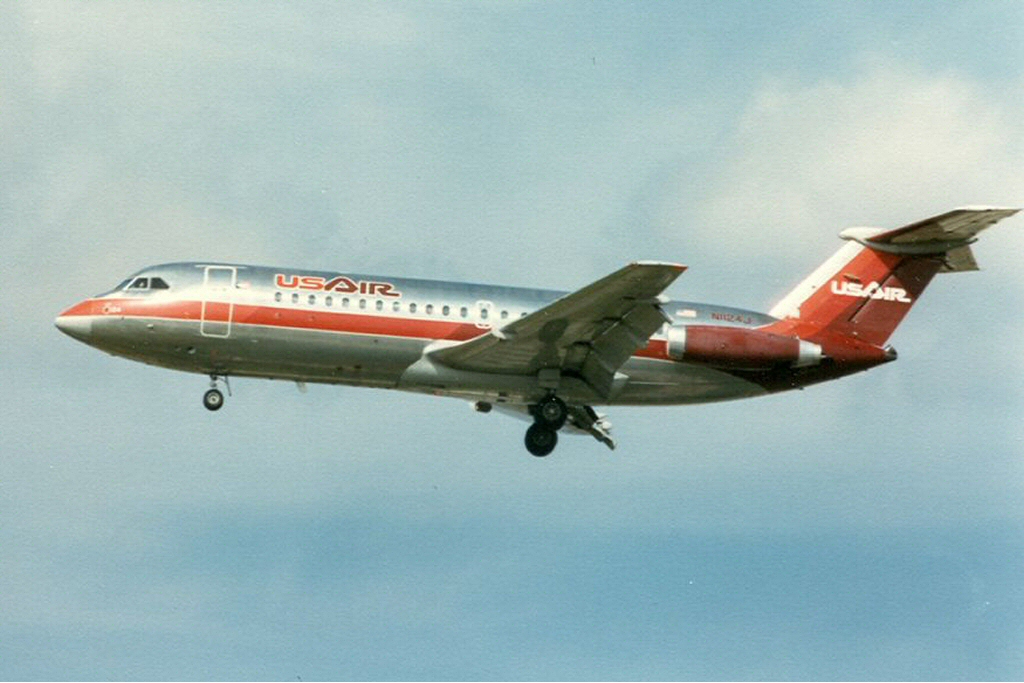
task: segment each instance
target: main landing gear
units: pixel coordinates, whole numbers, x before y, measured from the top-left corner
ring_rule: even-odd
[[[527,449],[533,456],[544,457],[551,453],[557,444],[558,439],[557,432],[565,423],[568,417],[568,409],[564,401],[552,394],[547,397],[539,403],[530,408],[535,420],[525,434],[525,443]]]
[[[217,387],[217,380],[222,378],[230,396],[231,392],[227,376],[221,377],[215,374],[211,374],[211,388],[204,393],[203,398],[203,404],[205,408],[211,411],[217,411],[224,405],[224,395]]]

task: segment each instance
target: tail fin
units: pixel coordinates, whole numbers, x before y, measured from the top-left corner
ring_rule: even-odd
[[[1018,209],[969,207],[958,209],[893,230],[851,228],[839,233],[842,238],[850,241],[795,288],[770,311],[771,316],[783,319],[801,337],[806,339],[826,330],[879,346],[886,342],[936,273],[978,270],[969,245],[975,241],[977,233],[1002,219],[1017,213]]]

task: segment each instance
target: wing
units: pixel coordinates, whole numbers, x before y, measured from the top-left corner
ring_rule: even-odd
[[[461,344],[430,352],[431,359],[457,369],[500,374],[539,375],[544,371],[581,377],[601,395],[607,397],[611,391],[616,372],[634,352],[645,346],[650,336],[668,319],[660,308],[660,294],[685,270],[684,266],[668,263],[640,262],[631,264],[516,321]]]

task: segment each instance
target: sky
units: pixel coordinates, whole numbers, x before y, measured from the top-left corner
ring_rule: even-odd
[[[43,1],[0,4],[0,383],[0,679],[390,680],[395,679],[856,679],[1019,680],[1024,678],[1024,277],[1024,217],[1013,217],[985,232],[974,250],[983,271],[938,277],[893,338],[900,362],[805,391],[707,406],[608,409],[620,447],[611,453],[591,438],[566,436],[545,460],[525,453],[522,422],[474,413],[464,402],[375,390],[238,379],[223,411],[208,413],[199,402],[209,380],[104,355],[57,332],[54,316],[147,265],[180,260],[214,260],[572,290],[637,259],[675,260],[690,267],[668,292],[675,298],[766,310],[841,245],[836,233],[849,226],[896,227],[964,205],[1024,206],[1024,3],[904,2],[76,3]]]

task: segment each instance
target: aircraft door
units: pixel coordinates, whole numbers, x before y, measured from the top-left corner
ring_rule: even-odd
[[[237,271],[236,267],[220,266],[207,266],[204,273],[203,294],[200,331],[202,336],[226,338],[230,336],[237,276]]]

